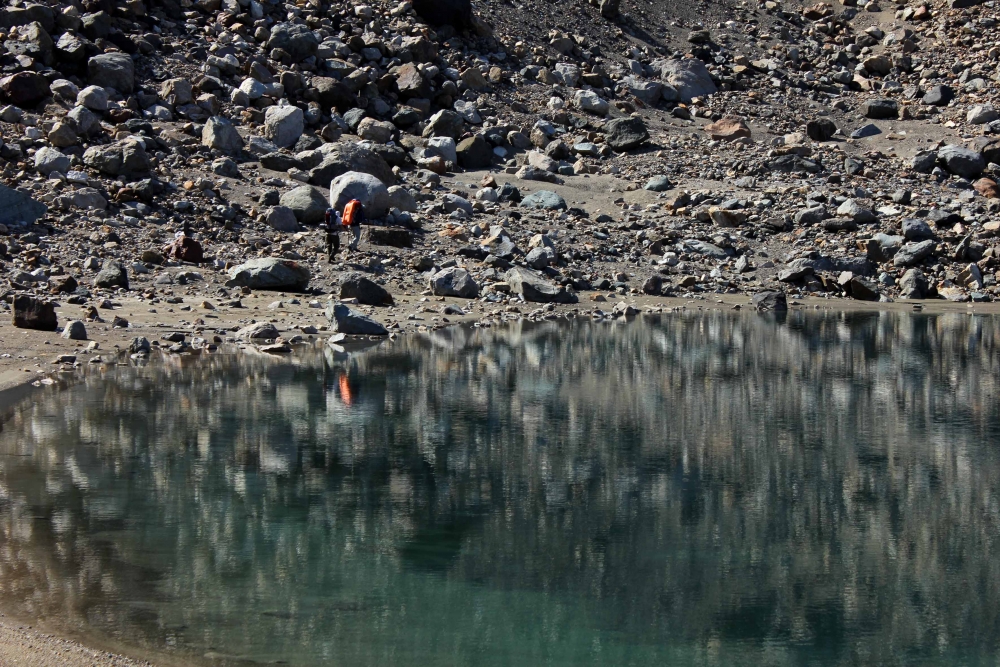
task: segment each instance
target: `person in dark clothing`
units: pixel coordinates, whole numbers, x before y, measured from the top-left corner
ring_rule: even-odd
[[[340,251],[340,231],[342,224],[341,213],[333,209],[326,210],[326,238],[328,257],[328,262],[333,262],[335,255]]]

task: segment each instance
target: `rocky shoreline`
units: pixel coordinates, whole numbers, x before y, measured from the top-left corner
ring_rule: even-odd
[[[489,308],[650,295],[686,298],[779,290],[794,298],[815,294],[869,301],[934,298],[982,302],[996,297],[997,170],[996,49],[989,39],[998,11],[979,3],[799,4],[728,2],[703,12],[643,3],[577,3],[575,19],[539,3],[449,3],[448,22],[419,2],[357,4],[139,0],[120,6],[21,3],[2,10],[1,161],[0,266],[6,276],[5,309],[20,295],[80,308],[67,319],[94,322],[124,299],[135,298],[155,309],[236,307],[247,290],[300,290],[308,301],[340,297],[344,278],[359,272],[394,295],[456,296]],[[320,219],[331,199],[361,198],[372,219],[360,251],[328,265]],[[541,20],[543,30],[515,33],[511,20]],[[640,17],[656,30],[639,31]]]

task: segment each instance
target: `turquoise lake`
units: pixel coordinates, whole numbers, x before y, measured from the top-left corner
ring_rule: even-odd
[[[640,317],[630,322],[554,321],[488,329],[452,328],[348,353],[318,344],[285,358],[219,353],[91,372],[9,408],[0,429],[0,584],[5,606],[13,613],[131,647],[171,653],[198,664],[375,665],[997,665],[1000,650],[1000,318],[975,315],[797,311],[778,319],[749,313],[687,312]]]

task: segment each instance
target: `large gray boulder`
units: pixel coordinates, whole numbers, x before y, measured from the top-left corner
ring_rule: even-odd
[[[369,335],[382,336],[389,334],[384,326],[375,320],[361,313],[350,308],[346,305],[329,303],[326,309],[325,313],[331,324],[334,332],[352,335]]]
[[[68,171],[71,165],[71,158],[61,152],[57,149],[46,146],[41,148],[35,153],[34,160],[34,164],[36,171],[46,176],[54,172],[58,172],[64,174]]]
[[[303,110],[298,107],[289,105],[268,107],[265,114],[264,131],[264,136],[280,147],[285,148],[293,146],[302,134],[305,127]]]
[[[294,211],[288,207],[279,205],[271,208],[266,212],[265,217],[267,224],[276,231],[293,233],[299,231],[299,225]]]
[[[92,57],[88,62],[88,83],[106,88],[112,88],[123,94],[132,93],[134,86],[134,65],[131,57],[123,53],[104,53]]]
[[[946,145],[938,150],[937,157],[939,162],[951,173],[970,179],[978,177],[986,167],[985,161],[979,152],[956,145]]]
[[[388,188],[376,177],[366,173],[350,171],[332,180],[330,187],[330,207],[342,211],[344,207],[349,201],[356,199],[361,202],[366,218],[375,219],[384,217],[388,210],[390,203]]]
[[[53,40],[41,23],[34,21],[20,26],[17,39],[9,39],[3,44],[9,54],[16,55],[28,56],[48,65],[53,65],[54,45]]]
[[[462,116],[452,110],[442,109],[432,116],[429,120],[422,134],[424,137],[443,136],[447,136],[457,140],[464,131],[465,122]]]
[[[521,295],[524,300],[529,302],[556,303],[576,303],[578,299],[576,294],[568,292],[561,286],[544,277],[540,274],[521,267],[514,267],[507,272],[507,281],[512,293]]]
[[[138,141],[125,141],[118,143],[92,146],[85,151],[83,157],[83,163],[106,174],[114,176],[148,172],[151,165],[148,155]]]
[[[914,242],[906,243],[903,247],[898,250],[893,259],[894,265],[898,267],[910,267],[918,264],[934,253],[936,245],[935,240],[926,240],[919,242]]]
[[[866,117],[870,119],[894,119],[898,117],[898,104],[895,100],[886,98],[868,100],[861,105],[861,113]]]
[[[659,82],[649,81],[636,76],[628,76],[622,79],[622,84],[630,94],[648,105],[655,105],[659,100],[662,94],[663,88],[663,84]]]
[[[386,289],[359,273],[353,271],[343,276],[340,281],[340,298],[344,300],[352,298],[357,299],[360,304],[379,306],[386,305],[392,305],[394,301],[392,296]]]
[[[702,61],[695,59],[673,59],[653,64],[659,66],[662,79],[677,92],[678,101],[689,103],[695,97],[701,97],[717,93],[717,88],[706,66]]]
[[[292,210],[298,220],[305,224],[317,224],[323,222],[328,204],[322,192],[317,188],[307,185],[302,185],[280,196],[279,204]]]
[[[320,42],[318,37],[305,25],[289,23],[278,23],[271,28],[271,32],[266,46],[270,50],[279,48],[288,53],[293,61],[298,62],[316,54]]]
[[[309,184],[327,187],[334,178],[350,171],[363,172],[373,175],[385,184],[395,183],[395,177],[390,166],[381,155],[357,143],[344,143],[326,144],[313,152],[309,152],[309,160],[306,168],[309,169]]]
[[[62,333],[63,338],[71,340],[87,340],[88,336],[84,322],[77,320],[73,320],[66,324]]]
[[[227,155],[238,156],[242,150],[244,143],[235,126],[227,118],[216,116],[209,119],[203,127],[202,136],[202,144]]]
[[[308,285],[311,275],[305,265],[292,260],[273,258],[256,258],[233,268],[229,272],[231,286],[245,286],[252,289],[271,290],[304,290]]]
[[[436,272],[429,280],[430,287],[436,296],[451,296],[461,298],[476,298],[479,294],[479,287],[469,272],[462,268],[452,267]]]
[[[0,224],[11,225],[23,222],[31,223],[45,215],[47,211],[46,205],[34,199],[24,192],[0,185]]]
[[[522,207],[549,210],[566,210],[567,206],[566,202],[561,196],[554,192],[545,190],[540,190],[524,198],[520,203]]]
[[[923,299],[927,297],[929,288],[928,280],[924,274],[917,268],[910,268],[904,274],[899,282],[901,299]]]
[[[263,340],[275,340],[280,334],[275,325],[269,322],[257,322],[241,329],[236,332],[236,338],[241,341],[248,342]]]

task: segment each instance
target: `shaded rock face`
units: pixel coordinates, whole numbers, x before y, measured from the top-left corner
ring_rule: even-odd
[[[418,15],[430,23],[436,25],[449,25],[459,28],[470,26],[472,22],[472,8],[470,0],[414,0],[413,9]]]
[[[220,117],[213,117],[208,120],[203,129],[202,136],[202,141],[204,145],[231,156],[237,156],[242,150],[244,143],[235,126],[228,119]]]
[[[784,312],[788,310],[787,300],[784,293],[776,291],[766,291],[753,295],[752,302],[756,310],[760,312]]]
[[[135,75],[135,68],[131,57],[122,53],[106,53],[92,57],[88,62],[88,77],[91,84],[107,88],[112,88],[123,94],[131,93],[134,87]]]
[[[382,156],[369,148],[355,143],[345,144],[327,144],[311,156],[315,163],[308,165],[309,173],[309,184],[327,187],[334,178],[350,171],[363,172],[373,175],[386,185],[392,184],[396,180],[391,167]]]
[[[334,332],[352,335],[367,335],[384,336],[389,334],[384,326],[372,318],[351,308],[344,304],[334,304],[330,303],[326,309],[325,313],[331,324],[331,328]]]
[[[938,150],[937,159],[951,173],[967,178],[974,178],[980,175],[986,167],[985,161],[979,152],[956,145],[946,145]]]
[[[19,295],[14,298],[12,306],[13,322],[14,327],[47,331],[56,331],[58,323],[54,303],[27,295]]]
[[[129,281],[127,272],[121,262],[116,260],[112,260],[107,262],[95,278],[93,286],[107,289],[121,287],[119,288],[129,289]]]
[[[316,36],[307,26],[293,23],[280,23],[273,26],[267,45],[270,49],[279,48],[288,53],[293,61],[297,62],[315,55],[319,45],[319,40]]]
[[[392,305],[394,301],[392,296],[385,288],[357,272],[352,272],[345,275],[341,280],[339,288],[340,299],[356,298],[360,304],[379,306],[386,305]]]
[[[311,275],[308,269],[303,265],[294,261],[275,258],[262,258],[251,260],[234,268],[229,271],[230,283],[234,286],[245,286],[252,289],[271,290],[304,290],[308,285]]]
[[[325,212],[328,207],[327,201],[322,192],[315,187],[304,185],[282,194],[279,201],[280,205],[289,208],[300,222],[307,224],[316,224],[322,222],[325,218]]]

